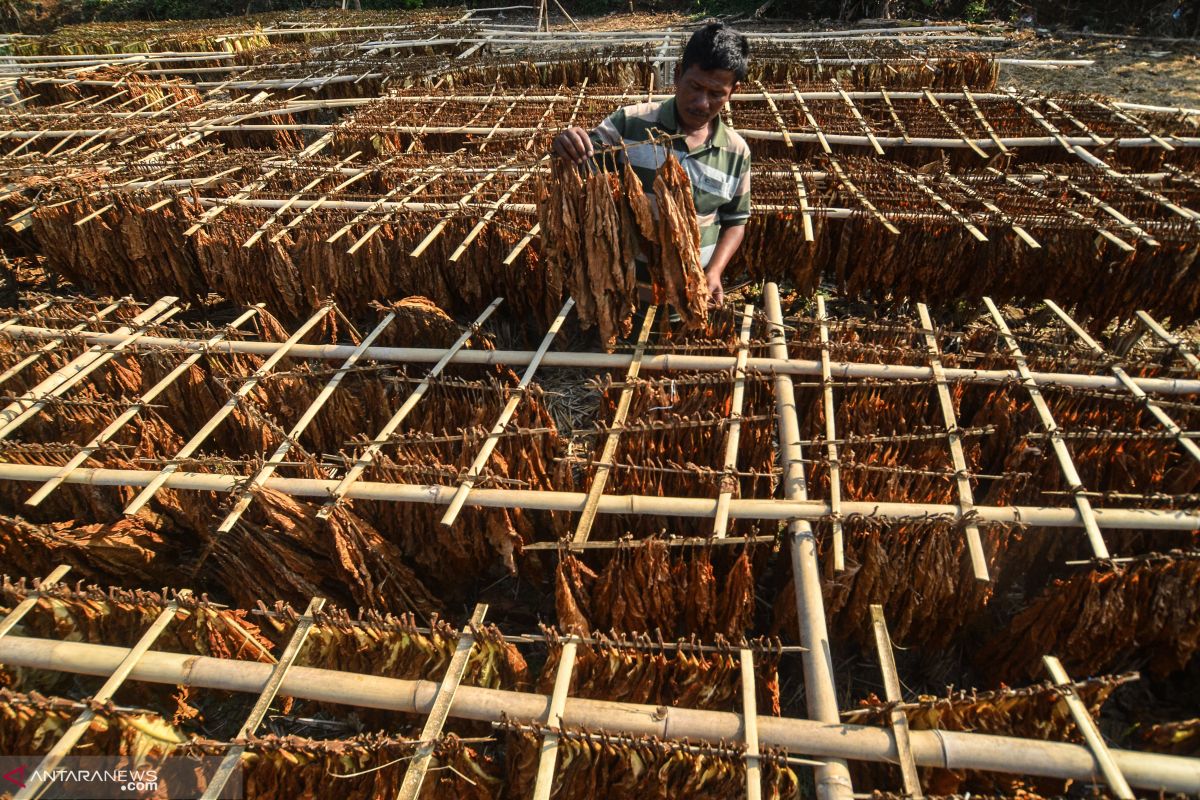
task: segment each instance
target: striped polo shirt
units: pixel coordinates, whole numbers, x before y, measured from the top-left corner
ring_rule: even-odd
[[[712,134],[708,141],[690,151],[683,136],[670,141],[675,156],[689,177],[701,235],[701,264],[707,266],[717,243],[722,228],[747,224],[750,214],[750,182],[751,154],[745,140],[718,117],[714,120]],[[651,102],[619,108],[589,134],[595,144],[603,146],[626,146],[623,152],[642,183],[652,211],[658,216],[653,187],[656,171],[667,158],[666,144],[655,144],[650,141],[656,136],[678,133],[674,97],[660,102]]]

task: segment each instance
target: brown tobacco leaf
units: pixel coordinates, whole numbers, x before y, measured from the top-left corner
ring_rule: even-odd
[[[658,204],[658,231],[665,299],[680,313],[688,330],[702,329],[707,322],[710,295],[705,274],[700,262],[700,234],[689,180],[686,173],[672,154],[668,156],[655,179],[654,191]]]
[[[1200,556],[1179,554],[1136,562],[1121,571],[1091,570],[1051,584],[978,652],[976,663],[993,681],[1019,679],[1037,674],[1041,668],[1040,653],[1059,652],[1069,675],[1087,675],[1136,663],[1159,678],[1183,668],[1200,648]]]
[[[586,584],[596,580],[596,574],[586,567],[576,558],[568,555],[561,559],[556,574],[556,587],[555,592],[557,612],[560,625],[564,631],[586,635],[592,630],[587,619],[580,607],[580,601],[591,594]]]

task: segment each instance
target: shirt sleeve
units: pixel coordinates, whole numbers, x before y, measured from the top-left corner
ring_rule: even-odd
[[[624,108],[618,108],[588,134],[595,145],[609,147],[618,146],[623,142],[626,122],[626,113]]]
[[[732,198],[724,204],[718,208],[717,217],[719,223],[722,228],[733,227],[747,224],[751,210],[751,197],[750,188],[751,166],[750,156],[746,155],[742,160],[737,187]]]

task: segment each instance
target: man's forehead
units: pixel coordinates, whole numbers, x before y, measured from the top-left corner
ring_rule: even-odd
[[[732,88],[737,82],[735,74],[731,71],[722,69],[704,70],[693,64],[682,75],[709,90],[720,91]]]

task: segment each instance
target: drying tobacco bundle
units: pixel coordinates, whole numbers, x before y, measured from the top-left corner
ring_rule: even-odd
[[[741,701],[740,660],[735,650],[721,637],[717,637],[718,652],[709,652],[683,641],[676,647],[667,647],[647,636],[610,638],[594,633],[592,639],[578,645],[572,673],[571,696],[624,702],[706,709],[731,710]],[[759,708],[765,713],[780,715],[778,663],[780,654],[777,641],[758,638],[748,644],[753,648]],[[536,692],[551,693],[564,649],[555,629],[544,629],[548,642],[548,656],[535,686]]]
[[[1120,570],[1092,569],[1066,579],[1055,581],[1018,613],[1006,629],[998,633],[977,652],[976,664],[992,681],[1017,679],[1036,675],[1041,668],[1040,654],[1058,651],[1069,674],[1086,675],[1137,664],[1159,678],[1183,668],[1200,648],[1200,556],[1189,552],[1144,559]]]
[[[577,310],[582,327],[599,326],[601,341],[610,349],[617,338],[629,335],[636,306],[635,260],[638,253],[638,244],[632,224],[634,213],[630,204],[644,199],[639,185],[635,196],[631,196],[617,174],[602,169],[581,173],[580,168],[556,158],[552,165],[551,180],[539,190],[539,216],[542,228],[543,253],[548,271],[565,277],[565,284],[577,303]]]
[[[35,692],[26,694],[0,688],[0,751],[6,754],[39,755],[49,750],[84,708],[81,704],[64,698],[43,696]],[[186,737],[157,713],[117,710],[109,705],[92,707],[95,715],[86,735],[89,754],[119,755],[136,759],[145,758],[155,759],[172,753],[187,742]]]
[[[274,645],[247,616],[247,611],[216,605],[195,596],[122,589],[118,587],[76,586],[60,584],[41,591],[37,609],[47,613],[32,613],[23,620],[30,635],[51,639],[111,643],[135,642],[171,600],[181,607],[175,619],[156,640],[156,646],[164,650],[216,657],[272,662]],[[5,575],[0,591],[6,603],[12,606],[28,597],[32,590],[24,579],[14,582]]]
[[[640,181],[627,162],[618,172],[589,166],[586,172],[560,159],[553,161],[550,180],[539,187],[538,205],[547,273],[565,276],[566,287],[576,299],[581,323],[586,328],[597,324],[604,347],[610,348],[618,337],[629,336],[636,304],[636,259],[646,260],[657,303],[670,303],[683,317],[687,329],[702,328],[707,320],[708,288],[699,253],[700,235],[688,177],[673,155],[668,155],[654,181],[655,212]]]
[[[736,557],[719,583],[708,548],[694,548],[690,555],[672,555],[664,542],[651,540],[643,545],[620,549],[598,574],[571,555],[563,556],[557,569],[555,594],[560,626],[567,631],[585,634],[594,629],[632,633],[658,631],[665,636],[673,636],[676,631],[691,633],[710,639],[719,635],[736,642],[743,638],[753,622],[755,578],[748,549]]]
[[[899,704],[912,730],[936,730],[967,731],[1028,739],[1055,741],[1081,741],[1080,736],[1059,688],[1048,682],[1016,689],[1003,688],[992,692],[959,691],[944,697],[920,696],[916,702]],[[921,768],[921,784],[932,794],[960,794],[965,791],[1010,794],[1019,788],[1025,779],[980,771]],[[1136,674],[1092,678],[1075,685],[1075,690],[1093,717],[1097,719],[1105,702],[1118,686],[1137,679]],[[890,725],[890,713],[895,706],[872,695],[855,709],[842,714],[843,723],[885,727]],[[856,763],[855,787],[865,789],[896,786],[899,770],[881,765]],[[1040,791],[1057,794],[1065,791],[1069,783],[1042,779],[1037,782]]]
[[[746,792],[745,761],[739,757],[737,747],[718,748],[650,737],[626,738],[568,728],[559,731],[559,760],[554,783],[557,798],[605,797],[620,800],[740,797]],[[528,797],[532,792],[537,773],[540,748],[539,736],[520,728],[510,732],[507,743],[508,759],[507,797]],[[768,750],[762,754],[762,796],[770,800],[799,797],[800,779],[790,768],[782,751]]]
[[[375,612],[361,612],[354,618],[346,609],[330,608],[318,613],[298,663],[318,668],[368,674],[377,674],[400,679],[440,680],[457,646],[460,631],[442,619],[433,618],[428,628],[417,627],[415,616],[407,614],[396,617]],[[475,631],[475,647],[471,650],[463,679],[463,685],[515,690],[523,688],[528,682],[528,666],[516,646],[507,642],[495,626],[486,624]],[[281,643],[290,636],[300,616],[291,606],[276,602],[274,609],[266,612],[262,623]]]

